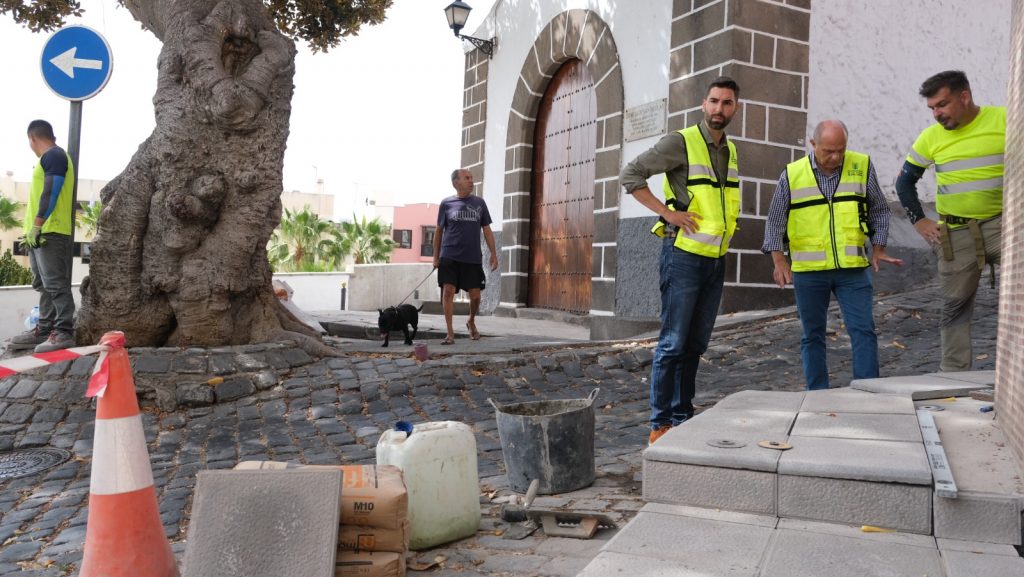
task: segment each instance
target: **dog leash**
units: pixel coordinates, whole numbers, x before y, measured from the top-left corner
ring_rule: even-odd
[[[426,277],[420,281],[408,295],[399,302],[397,306],[403,304],[409,297],[413,295],[424,282],[433,274],[437,267],[433,267]]]

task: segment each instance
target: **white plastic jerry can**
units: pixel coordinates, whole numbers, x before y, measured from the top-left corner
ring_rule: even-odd
[[[408,494],[410,530],[410,549],[419,550],[476,534],[480,521],[479,486],[476,443],[472,430],[465,424],[453,421],[416,424],[410,436],[402,431],[390,430],[383,433],[376,447],[377,465],[393,465],[402,470]]]

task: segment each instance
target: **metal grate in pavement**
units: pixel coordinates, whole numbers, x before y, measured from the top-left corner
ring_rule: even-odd
[[[67,461],[71,455],[68,451],[56,448],[34,448],[0,453],[0,481],[28,476],[51,468]]]

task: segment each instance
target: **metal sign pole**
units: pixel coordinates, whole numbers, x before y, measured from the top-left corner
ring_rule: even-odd
[[[68,154],[71,160],[74,173],[74,178],[72,192],[71,221],[71,241],[69,245],[69,255],[68,262],[70,267],[68,271],[69,278],[73,278],[75,235],[76,231],[77,195],[79,176],[79,155],[81,135],[82,112],[83,106],[82,101],[70,101],[69,131],[67,149]]]

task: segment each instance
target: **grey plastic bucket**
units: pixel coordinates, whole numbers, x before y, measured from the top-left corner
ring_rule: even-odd
[[[515,403],[500,406],[488,399],[495,408],[499,435],[510,488],[525,494],[532,479],[539,479],[538,494],[558,494],[589,486],[595,479],[594,450],[595,418],[593,404],[600,389],[595,388],[586,398]]]

